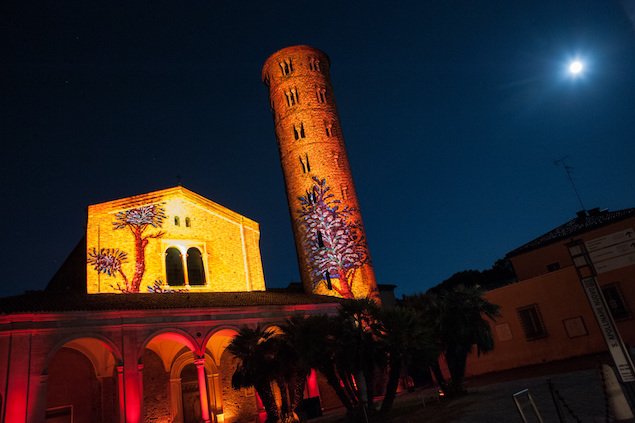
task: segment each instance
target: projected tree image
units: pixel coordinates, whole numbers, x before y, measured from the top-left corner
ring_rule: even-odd
[[[150,239],[163,237],[164,231],[159,231],[152,233],[145,233],[150,228],[161,228],[165,216],[165,211],[160,205],[155,204],[118,212],[115,216],[115,222],[113,222],[113,230],[129,229],[134,238],[135,250],[135,269],[131,280],[127,277],[122,268],[122,264],[127,262],[127,253],[117,249],[103,248],[99,250],[94,248],[88,252],[88,264],[92,265],[95,271],[115,277],[121,276],[123,283],[115,282],[113,288],[125,293],[138,292],[145,272],[145,249]]]
[[[298,197],[301,208],[297,210],[301,225],[302,242],[308,258],[312,283],[314,288],[322,282],[326,283],[328,288],[333,289],[344,298],[354,298],[352,287],[353,276],[356,270],[368,262],[369,258],[366,244],[360,224],[349,219],[355,210],[341,204],[331,192],[326,180],[313,177],[313,186],[307,191],[305,196]],[[338,278],[338,284],[331,284],[331,277]]]

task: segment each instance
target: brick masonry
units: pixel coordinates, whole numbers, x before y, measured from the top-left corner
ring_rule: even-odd
[[[300,220],[297,215],[298,197],[304,195],[312,185],[312,178],[326,179],[332,193],[341,203],[340,209],[347,206],[356,211],[351,216],[351,220],[359,223],[363,228],[361,214],[344,143],[344,138],[338,115],[332,86],[329,78],[330,62],[325,53],[308,46],[295,46],[282,49],[269,57],[263,66],[262,79],[269,89],[270,102],[286,187],[302,281],[306,291],[337,296],[333,290],[328,290],[325,283],[319,283],[315,286],[310,275],[311,264],[301,241]],[[356,270],[351,284],[354,297],[363,298],[370,296],[378,298],[376,281],[371,262]]]

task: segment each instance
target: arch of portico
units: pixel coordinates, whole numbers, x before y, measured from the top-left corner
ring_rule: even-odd
[[[120,420],[123,409],[114,407],[121,395],[119,387],[123,384],[118,364],[121,360],[121,353],[111,340],[98,334],[90,334],[80,334],[60,340],[51,350],[45,360],[39,388],[40,394],[38,399],[43,405],[44,418],[71,418],[77,421],[97,418],[102,422],[116,422]]]
[[[144,420],[146,398],[156,398],[157,390],[151,388],[155,385],[164,390],[160,399],[151,400],[158,404],[164,397],[169,412],[166,418],[156,421],[168,421],[175,408],[171,395],[170,379],[174,379],[175,366],[192,381],[205,388],[203,404],[208,407],[208,421],[239,421],[254,410],[256,395],[249,389],[236,391],[231,388],[231,377],[236,367],[236,360],[227,350],[227,346],[242,326],[275,325],[294,312],[312,310],[314,305],[273,307],[266,308],[246,306],[240,310],[212,308],[183,308],[178,310],[126,309],[76,311],[67,313],[45,311],[34,314],[9,313],[0,327],[0,361],[7,364],[0,369],[2,404],[0,420],[34,423],[44,421],[47,408],[63,407],[71,404],[64,398],[47,401],[50,383],[56,384],[62,375],[70,374],[68,386],[84,390],[100,415],[89,421],[139,423]],[[151,368],[160,370],[158,378],[145,380]],[[64,367],[66,372],[51,372]],[[74,377],[83,375],[82,381]]]

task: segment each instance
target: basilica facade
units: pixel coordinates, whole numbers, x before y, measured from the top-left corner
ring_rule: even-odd
[[[341,298],[373,298],[380,301],[329,77],[330,61],[323,52],[305,45],[276,51],[264,64],[263,81],[268,88],[285,179],[303,289],[266,289],[259,245],[260,233],[258,223],[180,186],[88,206],[86,234],[44,290],[0,300],[0,414],[4,422],[231,422],[252,421],[264,412],[254,389],[232,390],[230,381],[237,363],[225,349],[242,326],[275,328],[293,315],[335,314]],[[339,405],[338,400],[319,374],[310,373],[304,397],[317,411]]]
[[[236,363],[226,348],[241,326],[275,327],[294,314],[327,314],[335,312],[338,304],[335,298],[285,290],[265,290],[259,247],[258,224],[180,186],[169,189],[113,201],[89,207],[86,236],[53,279],[46,290],[0,300],[0,349],[3,421],[10,422],[227,422],[250,421],[262,410],[254,390],[232,390],[231,379]],[[305,398],[320,398],[320,389],[329,390],[314,373],[309,379]]]

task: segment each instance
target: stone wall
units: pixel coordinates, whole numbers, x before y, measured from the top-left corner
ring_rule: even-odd
[[[72,406],[73,421],[80,422],[102,422],[102,403],[100,383],[95,374],[94,367],[87,357],[72,348],[61,348],[54,356],[48,368],[47,401],[47,407],[48,413],[56,413],[55,409],[60,413],[65,413],[63,407]],[[112,398],[106,399],[105,403],[112,403]]]
[[[223,401],[223,408],[226,420],[225,421],[231,423],[246,422],[253,422],[257,411],[255,393],[253,388],[249,389],[234,390],[231,386],[231,379],[237,364],[234,358],[229,352],[225,351],[221,356],[220,365],[220,370]]]
[[[144,406],[144,422],[164,422],[169,420],[170,414],[169,399],[168,395],[169,387],[169,374],[165,371],[161,359],[153,351],[146,349],[143,356],[143,384]]]

